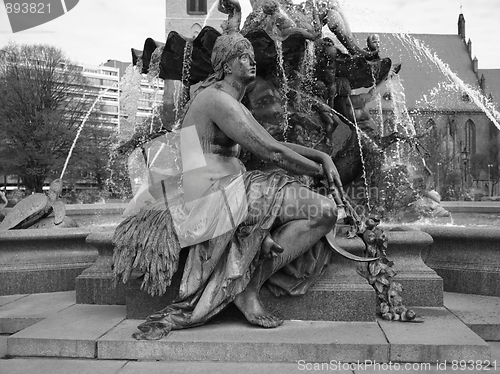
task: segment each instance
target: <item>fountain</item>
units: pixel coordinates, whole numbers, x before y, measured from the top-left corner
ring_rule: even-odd
[[[346,112],[341,105],[332,108],[325,104],[323,87],[308,87],[304,82],[320,81],[309,75],[315,74],[313,67],[300,69],[309,64],[315,54],[322,53],[321,48],[300,34],[291,33],[286,39],[278,42],[263,30],[248,28],[248,37],[254,45],[257,55],[260,76],[244,101],[247,106],[274,137],[321,149],[331,154],[339,168],[344,185],[354,181],[361,175],[382,169],[387,157],[380,150],[391,146],[388,153],[401,158],[401,147],[409,147],[401,142],[391,145],[399,137],[391,137],[393,129],[366,127],[359,125],[353,103],[350,99],[351,112]],[[447,228],[440,230],[427,226],[419,226],[420,231],[388,231],[390,256],[395,262],[399,280],[403,285],[405,299],[412,299],[412,305],[429,306],[442,306],[442,281],[426,264],[438,270],[438,274],[445,278],[445,290],[450,278],[442,268],[451,257],[464,259],[451,254],[443,260],[442,250],[451,247],[451,237]],[[86,240],[99,250],[99,259],[77,281],[77,298],[79,303],[125,304],[127,297],[135,301],[129,316],[142,318],[155,307],[163,306],[172,294],[164,296],[161,300],[140,296],[133,290],[128,296],[125,288],[113,291],[111,231],[102,234],[94,233]],[[206,26],[193,41],[186,40],[174,32],[170,34],[160,56],[158,75],[163,79],[181,81],[194,85],[210,73],[207,64],[211,49],[219,31]],[[368,88],[381,85],[386,80],[397,81],[392,62],[387,58],[368,64],[361,59],[351,58],[347,55],[340,55],[337,75],[348,79],[352,89]],[[336,264],[332,266],[329,276],[333,277],[336,289],[346,289],[355,285],[359,289],[357,299],[373,298],[373,291],[355,274],[356,270],[352,264],[336,256]],[[470,230],[466,234],[475,245],[486,248],[483,263],[496,254],[489,252],[498,235],[493,230],[487,233]],[[305,297],[290,308],[290,318],[325,318],[320,316],[304,315],[306,304],[311,300]],[[368,197],[366,187],[357,200],[355,207],[361,213],[370,207],[373,213],[377,205]],[[344,136],[337,139],[337,143],[328,141],[327,130],[332,118],[340,132],[344,127]],[[342,246],[360,254],[364,248],[362,241],[340,238],[339,242]],[[353,306],[343,311],[331,311],[331,320],[344,320],[352,317]],[[354,316],[354,320],[373,319],[374,305],[363,301],[366,313],[360,316]],[[149,72],[153,65],[149,59],[155,53],[142,53],[142,73]],[[267,167],[249,155],[244,155],[248,168],[262,168]],[[310,298],[322,298],[326,291],[318,287]],[[270,306],[279,302],[272,296],[267,294],[262,296]],[[344,297],[337,295],[338,300],[330,299],[329,308]],[[494,287],[489,287],[488,291],[474,290],[478,293],[490,294]],[[401,134],[406,138],[414,136],[411,128],[408,133]],[[367,175],[361,183],[366,185],[371,176]],[[491,282],[491,280],[476,280],[475,284]],[[499,269],[491,267],[491,278]],[[175,126],[175,122],[166,125],[169,130]],[[40,233],[34,232],[32,237],[41,237]],[[148,141],[155,136],[154,132],[145,140]],[[176,107],[182,107],[182,103],[175,101]],[[192,61],[186,65],[187,54]],[[429,233],[434,239],[434,245],[430,237],[423,232]],[[356,190],[359,185],[353,184],[352,191]],[[464,268],[453,273],[454,278]],[[271,70],[274,64],[279,70]],[[483,236],[485,241],[475,239]],[[88,230],[81,235],[88,236]],[[330,83],[322,82],[324,87]],[[97,280],[102,285],[96,286]]]
[[[327,60],[333,57],[333,62],[327,63],[328,68],[337,71],[337,82],[320,77],[322,72],[316,68],[302,69],[303,65],[312,65],[304,60],[313,34],[303,28],[281,29],[278,33],[247,23],[243,30],[255,49],[258,71],[256,80],[248,90],[244,103],[258,120],[275,138],[323,150],[334,157],[344,184],[348,184],[366,172],[365,158],[371,153],[374,167],[381,161],[381,151],[400,138],[395,134],[380,136],[365,108],[368,99],[360,95],[351,95],[351,88],[375,87],[398,71],[389,58],[378,59],[364,51],[364,57],[353,57],[347,54],[331,56],[332,50],[327,48],[329,41],[319,40],[313,49]],[[305,296],[301,298],[285,297],[278,299],[272,295],[261,295],[265,304],[280,305],[280,311],[289,319],[372,320],[375,306],[365,302],[371,299],[374,291],[358,280],[352,265],[336,258],[341,267],[321,278],[332,283],[325,289],[312,289],[314,304]],[[407,266],[398,266],[399,280],[403,281],[407,297],[411,298],[415,305],[442,306],[442,283],[435,273],[424,265],[419,252],[431,244],[429,235],[417,232],[409,233],[395,232],[388,235],[392,248],[397,248]],[[183,81],[188,85],[194,85],[211,74],[207,62],[215,41],[221,33],[206,26],[191,43],[173,31],[162,48],[159,75],[162,79]],[[401,287],[392,284],[390,280],[395,273],[391,263],[384,255],[383,260],[358,270],[369,281],[382,301],[380,308],[384,318],[405,320],[415,318],[402,305],[399,294]],[[132,302],[126,301],[130,317],[144,317],[146,305],[153,310],[151,303],[168,304],[176,290],[170,292],[147,280],[157,274],[147,273],[141,287],[147,287],[151,294],[168,292],[162,299],[148,300],[133,291],[130,297],[135,298]],[[343,244],[357,251],[368,250],[370,242],[384,246],[385,234],[359,227],[371,212],[366,212],[365,217],[353,220],[354,234],[363,238],[362,242],[348,241]],[[156,183],[158,176],[153,170],[154,160],[149,155],[155,133],[138,142],[135,138],[129,145],[132,151],[137,145],[143,149],[142,154],[150,170],[146,187],[138,189],[143,199],[149,183]],[[356,300],[347,313],[319,313],[314,316],[303,314],[312,311],[323,311],[317,300],[324,300],[332,305],[338,298]],[[343,147],[330,136],[340,124],[352,129],[350,138]],[[248,153],[243,157],[247,169],[265,169],[270,168]],[[347,93],[334,100],[333,95],[323,93],[328,85],[333,90],[342,83]],[[129,279],[130,267],[115,258],[114,265],[116,272],[123,272],[124,278]],[[151,68],[150,51],[142,55],[142,71],[147,72]],[[359,290],[338,289],[334,292],[335,286],[359,283]],[[107,267],[110,267],[111,235],[99,242],[108,241]],[[317,74],[316,78],[301,76],[301,71]],[[149,264],[137,260],[134,264],[147,269]],[[167,125],[167,130],[176,132],[177,123]],[[362,51],[358,46],[346,43],[351,50]],[[270,18],[258,20],[269,27]],[[385,250],[373,250],[372,255],[379,255]],[[398,300],[397,305],[390,305],[389,299]],[[352,310],[367,311],[354,316]],[[165,176],[179,173],[165,171]],[[305,80],[316,84],[304,85]],[[123,240],[126,246],[131,238]],[[350,213],[357,218],[353,208]],[[304,98],[310,102],[304,106]],[[173,285],[179,280],[173,277]],[[312,181],[303,180],[310,186]],[[165,135],[164,129],[158,136]],[[370,140],[362,143],[361,138]],[[374,58],[371,63],[367,57]]]
[[[9,212],[0,224],[0,242],[3,246],[0,255],[0,295],[65,291],[75,289],[75,279],[84,270],[94,263],[97,257],[97,250],[85,241],[88,235],[97,228],[79,227],[73,218],[66,216],[66,210],[63,202],[58,199],[63,187],[63,177],[75,146],[83,128],[95,106],[109,88],[100,93],[87,111],[78,129],[65,161],[60,177],[52,182],[50,189],[47,193],[33,194],[23,199],[13,208]],[[54,216],[50,215],[54,210]]]
[[[498,296],[500,267],[496,245],[500,237],[497,229],[426,225],[419,221],[404,225],[397,216],[385,215],[393,222],[364,221],[370,227],[359,235],[347,224],[337,230],[337,242],[343,248],[361,257],[373,241],[387,245],[388,259],[360,267],[336,253],[331,253],[331,262],[317,282],[301,297],[276,297],[265,289],[261,295],[264,305],[281,311],[285,318],[309,321],[303,331],[311,329],[315,321],[357,321],[366,329],[364,322],[380,325],[384,333],[390,329],[385,321],[376,320],[377,313],[387,319],[407,319],[408,315],[400,296],[413,307],[442,307],[444,290]],[[399,122],[388,125],[377,121],[383,111],[366,113],[366,105],[357,106],[363,97],[332,98],[328,93],[329,80],[315,88],[313,82],[318,82],[313,62],[323,46],[294,33],[278,42],[259,30],[249,31],[266,66],[259,73],[264,74],[280,61],[274,76],[260,76],[245,99],[245,104],[275,137],[322,149],[335,157],[345,183],[351,183],[348,200],[353,204],[351,216],[387,213],[379,209],[381,201],[386,204],[402,179],[409,187],[400,194],[415,203],[424,189],[414,185],[421,177],[423,154],[413,151],[420,146],[412,139],[416,132],[403,107],[397,109]],[[132,272],[129,283],[114,285],[113,237],[115,227],[111,226],[104,232],[82,232],[79,237],[79,248],[72,247],[68,235],[56,230],[30,230],[32,235],[21,239],[30,242],[38,263],[55,265],[72,261],[75,251],[98,258],[80,275],[73,282],[48,274],[53,283],[65,283],[68,289],[76,289],[77,304],[126,304],[127,319],[140,319],[172,302],[177,293],[181,272],[176,273],[162,296],[153,297],[140,290],[142,281],[140,272]],[[203,341],[203,347],[186,344],[185,340],[165,340],[156,344],[131,341],[129,332],[136,321],[121,321],[117,318],[105,333],[94,340],[96,349],[88,356],[106,359],[206,360],[258,361],[263,359],[250,354],[246,336],[236,336],[230,348],[212,340]],[[130,152],[132,187],[140,191],[143,181],[167,175],[175,178],[175,154],[169,146],[174,137],[188,88],[183,84],[175,83],[176,98],[171,102],[173,111],[162,117],[173,119],[162,123],[163,128],[153,127],[153,119],[145,125],[120,129],[125,145],[120,148],[120,152]],[[129,71],[131,77],[138,77],[141,72],[190,85],[202,80],[207,73],[207,58],[218,32],[206,26],[194,40],[188,40],[172,33],[165,44],[147,41],[154,48],[141,56],[144,60]],[[385,347],[370,345],[368,351],[340,357],[346,362],[360,360],[424,362],[469,358],[488,359],[490,354],[484,347],[462,348],[455,346],[417,347],[411,337],[403,349],[407,351],[414,349],[416,353],[401,352],[399,336],[382,335]],[[361,76],[352,69],[361,62],[342,55],[335,74],[348,79],[350,87],[367,88],[384,85],[385,79],[392,80],[394,96],[401,94],[396,73],[390,60],[373,65],[361,63]],[[0,262],[0,285],[10,284],[8,268],[20,256],[16,249],[21,237],[9,232],[0,236],[1,250],[11,262],[7,268]],[[293,356],[283,354],[283,344],[272,341],[271,345],[280,346],[279,352],[269,345],[257,351],[266,351],[268,361],[295,361],[298,344],[294,336]],[[328,339],[327,344],[315,349],[326,353],[305,355],[312,362],[319,362],[330,356],[337,358],[343,347]],[[376,287],[381,287],[387,278],[372,276],[376,272],[395,278],[402,287],[392,282],[387,293],[393,297],[391,303],[377,304]],[[406,169],[399,166],[406,162],[409,149],[416,155],[418,167]],[[374,182],[394,189],[377,196],[369,193]],[[439,334],[442,327],[427,321],[422,327],[427,335]],[[264,168],[269,167],[249,155],[243,155],[247,167]],[[2,293],[44,292],[31,285],[29,292],[2,287]],[[62,356],[83,354],[49,350],[41,355]],[[378,93],[372,101],[378,108],[386,104]],[[170,151],[169,165],[162,164],[159,155]],[[207,327],[210,335],[215,335],[211,329],[225,328],[216,324]],[[348,326],[348,334],[358,334],[353,324]],[[181,253],[179,268],[183,266],[186,253]],[[46,234],[49,247],[40,247]],[[195,337],[199,330],[182,331]],[[365,330],[362,341],[372,339]],[[27,278],[15,278],[20,283],[27,282]],[[234,318],[234,311],[228,310],[229,318]],[[380,74],[371,74],[374,65]],[[159,56],[162,64],[152,63]],[[324,339],[319,333],[313,340]],[[403,217],[408,221],[413,211]],[[151,168],[141,168],[147,162]],[[332,142],[332,134],[339,135]],[[313,350],[305,342],[306,350]],[[367,93],[361,90],[353,95]],[[297,328],[294,321],[288,325]],[[64,251],[54,254],[54,249]],[[410,332],[413,326],[405,326]]]

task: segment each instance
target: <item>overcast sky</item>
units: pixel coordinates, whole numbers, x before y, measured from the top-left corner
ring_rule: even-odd
[[[21,43],[44,43],[54,45],[62,49],[71,60],[86,64],[97,65],[111,59],[131,61],[130,48],[142,49],[144,41],[148,36],[160,41],[165,41],[164,29],[165,7],[165,0],[80,0],[77,6],[61,17],[32,29],[13,34],[8,21],[6,9],[0,5],[0,48],[10,41]],[[498,22],[500,18],[500,0],[340,0],[353,31],[378,32],[397,32],[443,34],[457,34],[457,22],[460,11],[464,14],[466,22],[466,37],[472,40],[473,55],[477,56],[480,68],[500,68],[500,52]],[[250,10],[249,0],[240,0],[246,12]]]

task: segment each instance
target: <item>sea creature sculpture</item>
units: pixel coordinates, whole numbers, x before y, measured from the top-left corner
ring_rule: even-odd
[[[63,188],[63,181],[60,179],[55,179],[50,185],[49,190],[45,193],[35,193],[25,198],[15,205],[13,209],[7,214],[5,218],[0,224],[0,231],[4,230],[19,229],[24,229],[32,227],[43,219],[47,217],[54,211],[53,223],[57,226],[62,223],[65,217],[65,206],[63,201],[58,200]]]

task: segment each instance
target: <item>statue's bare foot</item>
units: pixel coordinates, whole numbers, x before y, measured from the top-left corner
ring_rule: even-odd
[[[154,321],[148,320],[137,327],[142,332],[136,332],[131,336],[137,340],[159,340],[168,335],[172,329],[172,325],[165,321],[160,320],[158,321]]]
[[[261,326],[265,328],[274,328],[283,324],[284,320],[264,310],[259,298],[258,292],[248,289],[236,296],[234,303],[245,316],[250,323]]]

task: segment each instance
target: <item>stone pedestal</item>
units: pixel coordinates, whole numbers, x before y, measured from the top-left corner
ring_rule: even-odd
[[[94,263],[97,257],[96,249],[84,241],[90,232],[88,228],[66,228],[64,229],[34,229],[5,231],[0,233],[0,295],[43,293],[75,290],[75,278],[85,269]]]
[[[375,321],[376,311],[376,294],[373,288],[356,271],[357,263],[346,259],[335,252],[330,263],[324,273],[312,287],[303,296],[285,296],[277,297],[264,287],[261,292],[261,299],[265,307],[269,310],[276,310],[287,320],[336,321]],[[339,238],[338,242],[341,247],[361,257],[364,247],[360,239],[343,239]]]
[[[346,259],[335,253],[330,264],[320,279],[302,296],[287,296],[277,297],[264,287],[261,292],[261,300],[266,308],[277,312],[286,319],[336,321],[375,321],[377,301],[375,292],[365,279],[357,274],[357,263]],[[441,278],[422,261],[421,252],[427,253],[432,242],[432,236],[420,231],[405,231],[403,232],[388,232],[389,242],[388,257],[395,262],[394,268],[398,274],[394,279],[403,285],[403,300],[406,306],[443,306],[443,284]],[[152,297],[139,290],[139,281],[130,284],[126,295],[127,318],[142,319],[156,311],[161,310],[175,299],[181,276],[179,271],[172,281],[172,285],[165,295],[158,297]],[[339,245],[350,252],[361,255],[364,248],[363,242],[359,239],[338,238]],[[233,317],[239,313],[235,308],[229,307],[224,313],[224,317]],[[181,261],[185,261],[186,253],[182,252]],[[181,262],[179,269],[184,268]]]
[[[444,279],[444,291],[491,296],[500,296],[500,230],[496,227],[472,227],[424,226],[420,228],[433,237],[434,243],[424,258],[427,265],[433,269]]]
[[[356,271],[356,264],[335,253],[331,263],[318,281],[303,296],[286,296],[276,297],[264,286],[261,292],[261,301],[267,310],[277,312],[286,320],[349,321],[375,321],[376,303],[375,291]],[[130,283],[127,292],[126,298],[127,318],[132,319],[143,319],[154,312],[162,309],[172,302],[177,295],[184,265],[187,255],[187,251],[182,251],[180,257],[179,270],[172,279],[172,284],[164,295],[157,297],[152,297],[145,292],[140,291],[140,279]],[[351,252],[360,255],[363,248],[361,240],[354,240],[340,239],[339,244]],[[216,318],[227,319],[233,319],[244,318],[236,307],[230,305]]]
[[[189,250],[185,249],[180,252],[178,270],[172,278],[170,287],[168,287],[165,293],[160,296],[151,296],[145,291],[141,291],[140,288],[142,280],[142,277],[131,280],[126,287],[126,315],[128,319],[143,319],[154,312],[162,309],[173,302],[177,297],[184,267]]]
[[[374,321],[377,303],[375,291],[356,271],[358,263],[345,259],[334,252],[331,263],[317,282],[302,296],[288,296],[276,297],[264,287],[261,293],[262,302],[267,309],[276,311],[286,319],[337,321]],[[176,298],[188,250],[181,251],[179,269],[172,279],[172,283],[164,295],[153,297],[140,290],[141,278],[133,279],[126,285],[119,283],[115,289],[112,268],[112,257],[113,251],[112,232],[90,234],[86,241],[98,249],[99,256],[94,265],[83,272],[77,279],[76,285],[77,303],[106,304],[126,304],[127,318],[142,319],[170,304]],[[389,242],[388,257],[395,262],[394,267],[397,273],[395,280],[403,285],[403,300],[406,306],[442,306],[442,280],[433,270],[426,266],[421,257],[422,252],[427,253],[432,242],[431,236],[421,231],[405,231],[403,232],[388,232]],[[351,239],[338,237],[339,245],[350,252],[361,255],[364,249],[364,244],[359,238]],[[231,317],[240,313],[234,308],[228,308],[224,313],[226,317]]]
[[[410,230],[406,231],[389,231],[389,244],[387,252],[387,257],[395,263],[393,267],[397,274],[394,280],[403,286],[403,302],[406,306],[423,307],[438,307],[443,306],[443,279],[432,269],[424,263],[422,256],[427,254],[433,244],[433,237],[426,233],[416,230]]]
[[[125,292],[126,286],[120,282],[115,287],[115,283],[112,269],[113,263],[113,248],[112,240],[114,231],[105,231],[107,232],[92,233],[87,237],[86,242],[97,250],[98,256],[94,264],[82,272],[76,279],[76,300],[77,304],[101,304],[99,305],[114,304],[121,305],[125,304]]]

